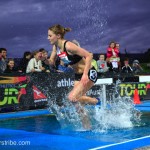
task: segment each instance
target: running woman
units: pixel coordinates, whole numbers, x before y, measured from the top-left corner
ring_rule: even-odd
[[[91,104],[95,105],[99,101],[95,98],[93,98],[85,95],[88,90],[93,86],[97,79],[97,72],[96,70],[91,64],[93,56],[93,54],[92,54],[86,50],[78,46],[72,42],[65,39],[64,38],[65,33],[71,31],[71,29],[70,28],[66,28],[58,24],[48,28],[48,39],[53,47],[51,55],[49,61],[50,59],[50,64],[55,65],[56,58],[59,57],[65,64],[69,65],[74,69],[75,75],[75,81],[74,86],[70,93],[68,95],[68,99],[72,102],[79,102],[82,104]],[[89,128],[88,124],[87,127],[84,128]]]

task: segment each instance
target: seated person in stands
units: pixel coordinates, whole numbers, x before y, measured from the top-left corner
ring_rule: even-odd
[[[97,72],[98,70],[97,61],[93,58],[91,64],[96,70]],[[93,53],[91,51],[90,53],[93,55]]]
[[[129,73],[133,72],[133,71],[130,65],[129,64],[129,60],[130,59],[126,58],[124,60],[124,65],[121,70],[122,73]]]
[[[4,73],[11,73],[18,72],[15,68],[15,64],[14,59],[10,58],[11,59],[8,59],[7,65],[5,70]]]
[[[97,59],[98,72],[102,73],[107,72],[109,68],[108,69],[107,63],[105,59],[105,55],[104,54],[100,54],[99,59],[98,61]]]
[[[2,57],[2,53],[0,51],[0,73],[2,73],[3,72],[1,68],[1,63]]]
[[[117,48],[119,52],[120,44],[118,43],[116,43],[115,46],[116,50]]]
[[[134,73],[139,73],[143,71],[143,69],[140,64],[138,60],[134,60],[132,64],[132,69]]]
[[[61,60],[60,60],[58,65],[57,68],[57,72],[63,72],[68,73],[73,72],[73,70],[71,66],[69,65],[63,64],[65,63]]]
[[[98,68],[97,61],[94,59],[93,58],[91,63],[92,65],[96,70],[97,72],[98,70]]]
[[[39,50],[42,54],[42,60],[41,58],[42,64],[42,65],[45,69],[44,72],[50,72],[50,65],[46,63],[45,64],[45,60],[48,60],[48,52],[43,48],[39,49]]]
[[[7,49],[5,48],[0,48],[0,73],[3,73],[5,71],[7,64]]]
[[[114,42],[110,42],[109,47],[107,49],[107,55],[106,62],[107,60],[109,67],[110,65],[110,70],[111,68],[114,72],[116,69],[116,72],[119,68],[120,62],[119,51],[120,50],[116,48],[116,43]]]
[[[41,62],[42,57],[42,53],[38,50],[37,50],[33,52],[33,58],[31,59],[30,60],[27,66],[27,68],[26,73],[35,72],[41,72],[45,70],[45,69],[42,65],[42,60]]]
[[[26,73],[26,71],[28,63],[30,60],[32,56],[32,53],[29,51],[25,51],[22,59],[21,60],[19,67],[19,71],[20,70],[24,73]]]

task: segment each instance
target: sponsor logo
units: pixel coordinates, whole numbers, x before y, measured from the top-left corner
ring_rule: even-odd
[[[47,97],[35,86],[33,86],[33,90],[34,100],[36,102],[47,101]]]
[[[8,105],[13,104],[18,104],[19,103],[17,98],[18,94],[18,90],[13,88],[8,89],[7,87],[4,91],[4,97],[1,101],[0,99],[0,106],[2,106],[6,104],[10,104]]]
[[[93,95],[97,96],[101,94],[101,90],[96,90],[90,89],[87,93],[87,95]]]
[[[147,84],[143,83],[138,83],[140,84],[122,84],[118,85],[120,86],[120,95],[122,96],[126,96],[124,95],[130,96],[134,95],[134,90],[137,89],[138,89],[138,94],[141,95],[147,95],[148,89],[150,89],[150,85],[148,82]]]
[[[0,84],[0,88],[17,88],[18,86],[14,84]]]
[[[69,78],[70,79],[64,79],[66,78],[62,79],[58,81],[57,82],[57,87],[69,87],[74,85],[74,81]]]
[[[33,101],[36,103],[39,102],[44,102],[48,100],[46,99],[41,99]]]

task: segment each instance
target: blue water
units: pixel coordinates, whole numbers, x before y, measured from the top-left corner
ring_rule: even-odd
[[[144,136],[150,135],[150,113],[143,113],[141,117],[141,119],[140,124],[137,125],[131,128],[119,129],[110,129],[104,132],[100,132],[84,131],[73,131],[65,129],[61,129],[61,127],[59,123],[56,119],[54,115],[43,116],[31,118],[12,119],[0,121],[0,128],[10,129],[17,130],[22,130],[32,132],[50,134],[55,135],[64,135],[76,137],[81,137],[87,139],[91,139],[96,141],[113,142],[119,142],[135,138],[138,138]],[[10,133],[10,137],[12,134],[14,133]]]

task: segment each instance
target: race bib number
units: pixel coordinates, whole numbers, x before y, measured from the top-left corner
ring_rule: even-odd
[[[63,53],[58,54],[59,58],[66,64],[69,64],[71,62],[68,58],[66,52],[61,52]]]
[[[96,70],[92,70],[92,68],[89,72],[89,79],[95,83],[97,80],[97,71]]]

